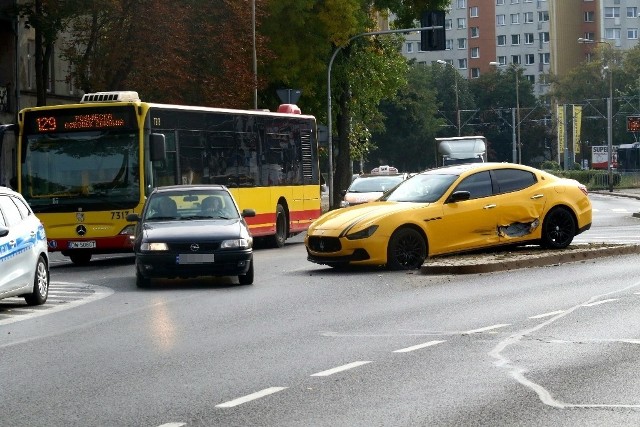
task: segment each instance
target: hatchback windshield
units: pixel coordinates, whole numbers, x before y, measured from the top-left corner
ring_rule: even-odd
[[[441,174],[426,173],[419,174],[409,179],[404,181],[390,193],[383,197],[381,200],[403,202],[430,203],[440,199],[447,190],[458,177],[458,175],[446,174]]]
[[[160,192],[152,195],[148,201],[148,206],[145,212],[144,218],[151,221],[158,220],[156,221],[211,219],[235,219],[239,218],[239,214],[230,194],[226,191],[188,192]]]

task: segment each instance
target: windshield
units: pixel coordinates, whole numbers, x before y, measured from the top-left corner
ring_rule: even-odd
[[[134,207],[140,199],[138,176],[138,168],[139,162],[137,136],[132,132],[100,131],[87,132],[31,135],[26,137],[25,160],[22,169],[22,193],[36,212],[68,210],[71,205],[74,210],[80,207],[89,210]]]
[[[416,175],[409,179],[404,181],[390,193],[384,196],[381,200],[404,202],[427,203],[435,202],[440,199],[458,177],[459,175],[427,173]]]
[[[204,191],[200,189],[196,190],[188,192],[184,191],[171,192],[165,191],[152,194],[148,199],[143,216],[144,220],[151,221],[191,220],[208,219],[236,219],[240,217],[238,210],[230,194],[226,191],[213,189]]]
[[[366,193],[367,192],[384,192],[394,187],[403,180],[403,175],[398,175],[396,176],[377,176],[359,177],[355,179],[349,187],[348,192]]]

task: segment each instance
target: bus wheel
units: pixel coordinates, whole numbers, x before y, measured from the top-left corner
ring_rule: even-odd
[[[69,256],[72,262],[77,265],[85,265],[89,264],[90,261],[92,256],[91,253],[77,253],[73,254],[70,254]]]
[[[275,223],[276,227],[275,234],[271,238],[271,242],[273,247],[280,248],[284,246],[287,235],[287,217],[284,209],[282,205],[278,203],[276,210],[276,219]]]

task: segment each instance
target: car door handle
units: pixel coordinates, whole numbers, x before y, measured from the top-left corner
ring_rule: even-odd
[[[537,199],[542,198],[545,196],[542,194],[537,194],[533,196],[530,198],[534,200]]]
[[[488,204],[490,205],[486,205],[482,208],[485,209],[491,209],[496,207],[496,205],[494,204]]]

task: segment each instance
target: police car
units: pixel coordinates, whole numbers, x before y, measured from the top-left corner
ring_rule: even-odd
[[[23,297],[28,305],[39,305],[44,303],[47,299],[49,287],[49,261],[47,249],[47,241],[44,227],[21,195],[6,187],[0,187],[0,298],[19,296]]]
[[[375,200],[382,196],[385,192],[391,189],[410,176],[406,173],[400,173],[396,167],[384,165],[372,169],[370,174],[365,174],[357,175],[353,178],[352,182],[347,190],[342,192],[343,198],[340,207],[347,207]]]

